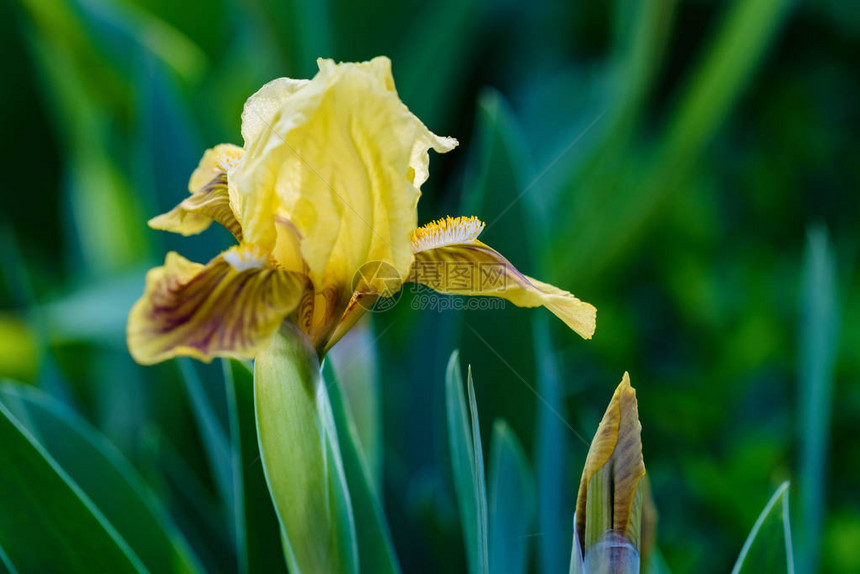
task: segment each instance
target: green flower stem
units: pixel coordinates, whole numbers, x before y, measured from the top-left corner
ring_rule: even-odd
[[[271,345],[257,356],[254,371],[255,403],[259,443],[266,479],[281,525],[287,563],[291,573],[357,572],[357,553],[354,522],[327,391],[319,374],[319,358],[307,338],[292,325],[285,324],[272,340]]]

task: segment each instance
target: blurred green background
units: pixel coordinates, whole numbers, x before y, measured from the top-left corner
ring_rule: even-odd
[[[388,55],[402,100],[437,134],[457,137],[462,145],[446,156],[435,156],[419,208],[421,223],[448,214],[477,215],[488,224],[483,238],[525,272],[570,290],[599,309],[596,337],[585,343],[543,310],[417,312],[414,289],[339,346],[334,357],[381,491],[404,572],[466,572],[466,563],[449,463],[445,425],[444,371],[453,348],[472,368],[486,445],[494,418],[505,418],[526,449],[537,481],[537,512],[529,527],[532,571],[567,571],[574,495],[587,446],[614,387],[627,369],[638,392],[645,460],[659,517],[658,546],[673,572],[726,572],[761,509],[781,480],[790,479],[797,571],[860,572],[860,443],[855,439],[860,418],[860,294],[857,271],[860,159],[860,8],[850,0],[531,1],[303,0],[26,0],[0,4],[5,79],[0,86],[4,204],[0,221],[0,375],[39,387],[101,430],[158,495],[207,570],[231,572],[228,520],[195,403],[203,391],[217,411],[227,409],[219,367],[195,367],[202,390],[185,380],[175,362],[145,369],[133,363],[125,347],[125,320],[131,304],[142,292],[145,271],[172,249],[203,263],[230,243],[219,229],[189,239],[149,230],[144,222],[185,197],[188,177],[205,148],[221,142],[238,143],[243,100],[272,77],[312,77],[317,56],[353,61]]]

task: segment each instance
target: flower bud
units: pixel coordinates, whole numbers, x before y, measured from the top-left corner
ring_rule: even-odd
[[[635,391],[630,385],[628,374],[625,373],[610,402],[590,446],[580,484],[574,520],[574,544],[571,572],[589,574],[639,573],[641,532],[644,489],[642,481],[645,473],[641,442],[641,430]]]

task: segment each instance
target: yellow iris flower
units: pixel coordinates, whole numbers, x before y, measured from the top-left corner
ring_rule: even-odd
[[[395,90],[389,59],[381,57],[368,62],[335,64],[332,60],[319,60],[319,71],[312,80],[277,79],[265,85],[246,102],[242,116],[243,148],[225,143],[207,151],[189,181],[190,196],[172,210],[149,221],[150,227],[188,235],[202,232],[214,220],[229,230],[239,243],[202,266],[171,252],[163,265],[148,272],[145,293],[130,312],[127,331],[129,348],[136,361],[149,365],[181,354],[207,361],[215,357],[251,358],[266,345],[285,319],[300,327],[321,355],[348,330],[375,298],[397,292],[405,280],[423,284],[442,293],[498,296],[524,307],[545,306],[586,339],[594,332],[596,309],[566,292],[521,274],[500,254],[476,239],[484,225],[475,218],[448,218],[417,228],[417,207],[421,186],[428,177],[429,149],[442,153],[452,150],[458,141],[434,135],[402,103]]]

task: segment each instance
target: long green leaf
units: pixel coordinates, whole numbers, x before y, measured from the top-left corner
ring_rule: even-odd
[[[374,489],[371,473],[362,451],[359,447],[358,431],[342,392],[338,379],[329,361],[323,367],[323,379],[328,390],[349,491],[354,513],[361,571],[383,574],[400,572],[400,568],[394,549],[389,530],[378,494]]]
[[[798,561],[801,572],[814,572],[818,570],[825,488],[829,427],[833,390],[833,372],[838,342],[838,307],[836,289],[837,280],[834,256],[830,248],[826,228],[814,227],[808,233],[805,256],[802,298],[801,302],[802,316],[799,347],[800,370],[799,375],[800,443],[800,518],[798,522]]]
[[[254,394],[253,373],[247,365],[237,360],[224,360],[223,365],[228,392],[228,400],[231,422],[233,471],[236,508],[237,551],[239,563],[239,571],[246,574],[260,572],[275,574],[286,572],[281,542],[279,522],[267,487],[259,452],[254,406]]]
[[[43,392],[30,387],[6,383],[0,389],[0,399],[86,494],[123,537],[148,569],[159,572],[195,572],[201,569],[186,542],[169,520],[167,513],[134,468],[106,439],[75,413]]]
[[[593,280],[612,262],[634,246],[648,224],[671,196],[684,190],[684,180],[724,121],[761,60],[780,26],[788,0],[736,0],[728,9],[723,22],[713,39],[705,48],[703,61],[695,71],[681,98],[653,161],[641,174],[635,172],[639,157],[629,157],[625,163],[624,178],[617,188],[607,189],[589,183],[596,191],[585,209],[580,209],[566,225],[569,231],[558,237],[555,243],[555,253],[572,280],[585,281]]]
[[[494,574],[525,574],[528,570],[529,542],[535,510],[535,486],[527,458],[521,444],[505,421],[497,420],[494,425],[491,445],[489,499],[489,526],[490,530],[489,551],[489,570]]]
[[[770,499],[756,521],[744,544],[731,574],[748,574],[765,572],[774,574],[781,573],[794,574],[794,566],[789,513],[789,484],[787,480],[779,486]]]
[[[88,0],[65,0],[80,17],[80,24],[106,63],[112,64],[121,73],[128,70],[128,63],[139,53],[144,51],[159,59],[161,63],[186,80],[198,80],[207,66],[206,56],[197,45],[179,31],[162,20],[130,4]]]
[[[93,341],[103,346],[126,350],[127,344],[124,336],[129,309],[141,294],[146,269],[140,268],[135,271],[82,285],[39,307],[38,311],[43,319],[52,344],[68,344],[74,342]]]
[[[83,270],[104,277],[120,269],[124,270],[140,262],[146,240],[143,230],[137,223],[143,219],[138,196],[133,194],[123,171],[116,165],[115,150],[110,149],[111,127],[105,120],[103,109],[108,103],[97,99],[92,92],[94,84],[109,90],[109,83],[86,76],[76,66],[74,55],[81,55],[58,45],[58,38],[48,33],[34,36],[33,51],[43,70],[44,91],[52,100],[56,126],[60,126],[67,157],[67,171],[64,191],[68,196],[68,208],[63,213],[75,230],[74,240],[68,242],[76,270]]]
[[[330,360],[334,369],[350,414],[357,432],[357,444],[362,452],[372,479],[372,484],[377,492],[381,491],[383,457],[381,403],[378,357],[374,336],[369,322],[359,322],[326,354],[326,359]]]
[[[559,369],[550,344],[548,317],[535,317],[533,321],[538,367],[538,391],[543,400],[537,411],[537,432],[535,450],[535,461],[538,498],[538,520],[539,530],[542,534],[537,540],[539,561],[543,572],[563,572],[571,551],[569,526],[575,507],[571,490],[565,486],[570,479],[568,468],[571,446],[570,435],[562,418],[564,407]]]
[[[144,572],[145,568],[128,544],[80,488],[6,407],[0,403],[0,497],[3,507],[0,517],[0,544],[11,567],[21,572],[100,572],[123,573]]]
[[[529,156],[520,127],[509,105],[497,91],[487,90],[481,94],[477,109],[475,142],[471,152],[460,213],[479,216],[487,224],[481,239],[498,250],[524,273],[545,279],[546,275],[539,269],[532,249],[540,239],[533,234],[510,233],[514,229],[533,229],[533,198],[541,195],[540,190],[528,189],[526,180],[529,169]],[[534,347],[531,343],[530,322],[535,315],[549,315],[546,309],[523,311],[507,307],[503,310],[459,314],[462,321],[461,352],[470,357],[471,364],[482,377],[497,382],[484,388],[488,404],[497,405],[511,425],[522,433],[530,432],[533,426],[531,405],[536,401],[533,392],[521,379],[531,380],[535,371]],[[518,337],[511,337],[510,333],[519,333]]]
[[[651,88],[663,58],[677,0],[654,0],[647,2],[638,2],[627,0],[615,0],[617,38],[616,45],[620,62],[620,74],[623,78],[624,86],[608,121],[612,126],[608,132],[611,136],[608,141],[610,147],[623,145],[643,112],[643,104]]]

